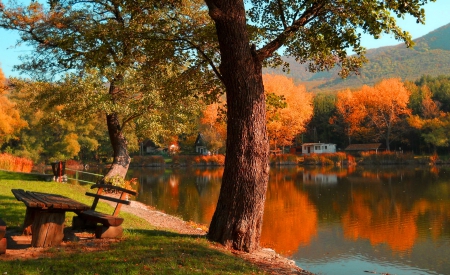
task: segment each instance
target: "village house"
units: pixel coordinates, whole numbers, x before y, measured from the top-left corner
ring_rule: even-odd
[[[314,154],[331,153],[335,153],[336,151],[336,144],[326,143],[322,143],[318,142],[320,143],[304,143],[302,146],[302,154],[305,155]]]
[[[205,143],[203,135],[199,133],[196,139],[195,144],[195,152],[198,154],[204,155],[208,155],[210,153],[207,148],[206,145],[206,141]]]

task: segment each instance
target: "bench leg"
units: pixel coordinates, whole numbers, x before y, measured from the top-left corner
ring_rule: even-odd
[[[122,236],[123,230],[122,226],[114,226],[106,227],[108,226],[98,225],[95,231],[96,238],[119,238]]]
[[[6,238],[2,238],[1,240],[0,238],[0,254],[5,254],[6,252],[7,243],[7,239]]]
[[[58,245],[62,242],[64,235],[63,231],[64,227],[65,216],[65,212],[54,212],[40,211],[36,211],[33,224],[32,241],[32,247],[48,247]]]
[[[28,235],[26,236],[32,235],[32,225],[34,220],[35,214],[37,210],[32,208],[29,208],[27,207],[24,221],[23,226],[23,235]]]

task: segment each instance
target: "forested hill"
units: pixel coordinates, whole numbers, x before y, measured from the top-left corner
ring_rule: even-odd
[[[409,49],[403,44],[399,45],[368,50],[366,54],[369,62],[362,67],[360,76],[351,76],[343,80],[337,74],[337,70],[313,74],[306,71],[305,66],[294,62],[290,63],[290,72],[289,77],[294,78],[296,82],[305,84],[309,90],[338,90],[346,88],[358,88],[365,84],[372,85],[385,78],[399,77],[403,80],[415,80],[424,75],[436,76],[441,75],[450,75],[450,24],[448,24],[424,36],[414,40],[415,46]],[[279,74],[283,74],[281,69],[268,69],[267,72]]]

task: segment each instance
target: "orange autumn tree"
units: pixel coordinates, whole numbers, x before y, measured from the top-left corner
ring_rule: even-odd
[[[366,116],[366,112],[364,106],[359,102],[360,98],[354,93],[347,89],[348,90],[341,91],[337,93],[336,108],[336,115],[330,119],[330,123],[336,125],[340,124],[348,139],[348,144],[352,144],[352,137],[361,130],[360,126]]]
[[[408,108],[410,93],[398,78],[384,80],[372,87],[364,85],[361,90],[353,92],[348,90],[338,93],[336,105],[337,115],[330,119],[330,123],[343,125],[351,145],[351,138],[357,135],[374,140],[384,140],[386,145],[387,150],[389,150],[391,141],[395,138],[394,131],[401,126],[404,119],[411,114],[411,109]]]
[[[203,110],[201,119],[200,120],[200,129],[210,152],[218,152],[224,148],[226,139],[226,128],[225,115],[223,115],[224,109],[224,105],[222,101],[218,103],[210,104]]]
[[[357,94],[367,113],[368,123],[368,127],[372,126],[376,129],[378,139],[384,139],[388,152],[390,149],[390,144],[393,138],[393,131],[403,120],[405,118],[411,114],[411,110],[408,106],[410,95],[411,93],[406,88],[399,78],[390,78],[392,79],[383,80],[373,87],[363,86],[361,91],[358,91]]]
[[[8,89],[5,76],[0,68],[0,145],[6,141],[16,133],[23,127],[27,126],[26,122],[20,118],[20,114],[14,103],[10,101],[7,95],[8,93]]]
[[[307,92],[304,86],[295,85],[292,79],[286,77],[281,75],[271,75],[267,74],[263,76],[266,98],[270,100],[267,104],[267,129],[271,146],[275,149],[279,146],[287,146],[291,145],[296,135],[304,131],[307,123],[311,118],[313,113],[313,95]]]

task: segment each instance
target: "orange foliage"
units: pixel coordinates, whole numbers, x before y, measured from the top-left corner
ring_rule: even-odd
[[[304,131],[307,122],[311,119],[313,112],[313,95],[307,92],[304,86],[296,86],[293,81],[293,80],[281,75],[271,75],[267,74],[263,75],[265,94],[272,93],[278,96],[284,96],[287,107],[279,109],[272,114],[267,114],[267,129],[269,136],[270,142],[274,147],[291,145],[296,135],[297,135]]]
[[[8,136],[11,136],[19,130],[28,124],[23,120],[20,117],[19,111],[15,108],[15,104],[8,99],[7,92],[6,80],[3,73],[0,68],[0,143],[4,142]]]
[[[340,119],[344,125],[346,134],[348,137],[352,137],[359,127],[363,120],[366,115],[366,111],[363,105],[360,104],[359,99],[356,94],[347,89],[348,90],[338,92],[337,97],[336,106],[336,110],[340,118],[336,117],[331,118],[330,121],[332,124],[337,122]]]
[[[268,188],[263,221],[272,221],[268,223],[263,222],[261,241],[262,247],[269,247],[274,249],[278,252],[288,255],[292,255],[297,250],[300,245],[306,245],[310,243],[312,238],[317,235],[317,210],[306,194],[297,188],[293,180],[286,180],[286,173],[272,173],[270,183]],[[283,213],[282,218],[280,214]]]
[[[389,145],[391,132],[396,123],[400,121],[403,116],[409,115],[411,111],[408,107],[410,93],[403,84],[400,79],[394,78],[383,80],[373,87],[363,86],[361,90],[354,92],[347,90],[338,93],[336,105],[338,116],[332,118],[329,122],[334,123],[340,122],[344,124],[346,133],[349,138],[353,136],[357,133],[363,134],[368,131],[374,131],[378,138],[384,138],[388,147]]]
[[[224,107],[224,103],[213,103],[215,104],[208,105],[202,114],[201,121],[200,119],[201,126],[200,126],[203,136],[205,140],[209,145],[211,151],[216,151],[225,146],[226,134],[227,136],[226,128],[226,124],[221,115],[221,111]]]
[[[18,157],[11,155],[3,153],[4,154],[0,154],[0,169],[9,171],[20,172],[27,172],[27,173],[31,172],[31,171],[33,167],[33,162],[29,159]]]

